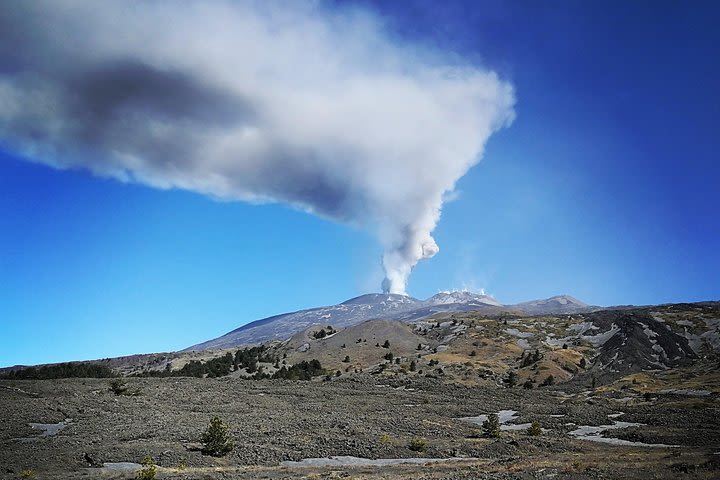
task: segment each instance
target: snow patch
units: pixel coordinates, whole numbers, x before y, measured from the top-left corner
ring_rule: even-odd
[[[645,447],[668,448],[676,448],[680,445],[650,444],[640,442],[636,442],[614,438],[604,437],[600,435],[604,432],[610,430],[644,426],[644,424],[618,421],[614,421],[612,425],[590,426],[579,426],[577,429],[570,432],[568,434],[578,439],[583,440],[609,444],[613,445]]]
[[[529,332],[522,332],[517,329],[513,328],[509,328],[504,330],[504,332],[516,337],[521,338],[530,338],[534,336],[534,334]]]
[[[608,331],[594,335],[590,336],[586,335],[582,335],[581,338],[586,341],[590,343],[595,347],[599,347],[604,344],[617,333],[621,330],[614,322],[611,327]]]

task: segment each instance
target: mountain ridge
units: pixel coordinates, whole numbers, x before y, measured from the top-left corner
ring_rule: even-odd
[[[489,313],[510,312],[533,315],[556,313],[578,313],[602,308],[589,305],[569,295],[559,295],[545,299],[533,300],[511,305],[503,305],[492,297],[483,293],[475,293],[467,291],[455,291],[451,292],[440,292],[425,300],[419,299],[405,295],[382,293],[370,293],[351,298],[335,305],[317,307],[275,315],[250,322],[218,337],[191,346],[181,351],[203,350],[228,348],[274,340],[284,340],[296,333],[315,325],[332,325],[336,327],[347,327],[372,319],[400,320],[407,322],[415,322],[439,313],[481,310]]]

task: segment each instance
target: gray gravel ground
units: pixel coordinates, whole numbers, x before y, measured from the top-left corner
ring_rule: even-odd
[[[676,478],[680,473],[689,478],[716,478],[720,467],[720,405],[717,398],[695,399],[685,408],[675,400],[621,403],[609,398],[563,393],[560,388],[525,390],[449,385],[434,379],[399,380],[360,374],[327,382],[253,381],[228,378],[214,379],[168,378],[127,379],[132,390],[140,389],[140,396],[116,396],[109,391],[107,379],[75,379],[44,381],[0,381],[0,479],[20,478],[23,470],[32,469],[36,478],[134,478],[134,473],[105,471],[97,467],[106,462],[137,462],[150,454],[160,467],[157,478],[394,478],[431,479],[496,478]],[[608,414],[622,412],[622,421],[642,423],[648,426],[607,432],[616,437],[634,441],[682,445],[677,449],[647,449],[606,445],[572,439],[567,433],[580,425],[609,424]],[[301,467],[282,467],[279,462],[344,455],[368,458],[471,457],[475,460],[424,465]],[[504,432],[500,439],[481,438],[479,427],[458,419],[507,409],[519,411],[516,423],[538,421],[547,430],[541,437],[531,437],[522,432]],[[238,446],[223,459],[204,456],[198,450],[199,436],[213,415],[221,417],[230,427]],[[29,423],[67,423],[54,435],[24,442],[16,440],[40,435]],[[423,453],[407,448],[413,438],[424,438],[427,443]]]

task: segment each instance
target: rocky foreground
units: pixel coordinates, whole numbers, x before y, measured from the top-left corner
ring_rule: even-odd
[[[136,463],[149,454],[156,460],[159,479],[250,478],[385,478],[440,479],[509,478],[717,478],[720,471],[720,398],[716,392],[685,390],[646,394],[638,380],[628,379],[594,389],[573,383],[530,389],[454,384],[427,377],[387,377],[365,374],[339,376],[329,381],[247,380],[235,377],[211,378],[128,378],[128,396],[111,393],[108,379],[0,380],[0,478],[136,478],[136,467],[122,462]],[[221,459],[201,454],[198,442],[211,417],[218,415],[230,428],[237,447]],[[500,438],[484,438],[477,416],[503,411],[504,425]],[[528,436],[525,425],[536,420],[544,430],[540,436]],[[440,459],[444,461],[417,460],[407,465],[397,459]],[[359,458],[305,461],[346,455]],[[600,432],[592,426],[622,427]],[[394,459],[370,465],[367,459]]]

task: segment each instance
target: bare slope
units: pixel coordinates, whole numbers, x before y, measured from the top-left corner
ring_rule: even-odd
[[[567,313],[575,313],[597,309],[566,295],[514,305],[504,306],[490,296],[468,292],[442,292],[424,301],[403,295],[389,294],[367,294],[346,301],[337,305],[315,308],[273,316],[246,324],[222,336],[189,347],[185,351],[227,348],[276,340],[283,340],[298,332],[317,324],[332,325],[337,328],[350,326],[372,319],[396,319],[406,321],[417,321],[439,313],[448,312],[481,311],[489,314],[510,311],[534,314]]]

